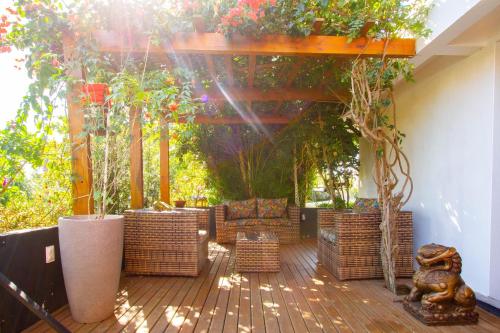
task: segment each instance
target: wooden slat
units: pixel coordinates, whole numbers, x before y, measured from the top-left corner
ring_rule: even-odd
[[[324,19],[322,18],[316,18],[313,22],[313,27],[312,34],[315,35],[320,35],[321,33],[322,26],[324,22]]]
[[[80,102],[82,85],[79,83],[69,84],[67,97],[69,134],[71,146],[72,168],[72,182],[73,214],[78,215],[94,214],[94,201],[92,195],[92,166],[90,148],[90,139],[89,135],[84,135],[85,123],[84,113]],[[73,39],[69,36],[65,36],[63,44],[65,62],[72,65],[67,71],[68,76],[73,77],[77,83],[82,78],[82,68],[72,60],[77,58],[76,50]]]
[[[256,68],[256,57],[255,55],[251,55],[249,56],[248,75],[248,87],[252,88],[254,85],[255,74]]]
[[[386,57],[414,57],[416,48],[414,39],[394,39],[389,41],[385,50],[385,40],[370,40],[362,37],[349,42],[349,38],[345,36],[334,36],[312,35],[305,37],[299,37],[284,35],[265,35],[257,39],[248,36],[234,35],[229,39],[219,33],[176,33],[169,39],[165,39],[158,45],[150,45],[149,53],[206,54],[235,55],[285,55],[294,56],[327,55],[356,57],[360,55],[381,57],[386,49]],[[109,31],[97,31],[92,34],[97,42],[99,50],[103,52],[132,52],[145,53],[147,48],[147,37],[138,38],[132,46],[128,45],[124,37],[117,33]]]
[[[224,61],[226,72],[227,76],[226,74],[227,83],[229,86],[233,86],[234,84],[233,64],[232,57],[231,55],[227,55],[225,56],[224,57]]]
[[[198,93],[199,97],[204,94],[208,95],[210,101],[223,101],[227,100],[238,101],[257,101],[261,102],[272,101],[293,101],[298,100],[324,102],[337,102],[343,99],[348,99],[350,95],[348,91],[337,91],[333,92],[316,89],[281,88],[277,88],[265,90],[254,88],[245,88],[223,87],[219,89],[213,89],[209,91],[203,91]]]
[[[194,118],[193,122],[199,124],[224,125],[249,124],[253,124],[284,125],[289,123],[293,118],[291,118],[280,116],[257,116],[249,118],[243,118],[239,116],[233,116],[215,117],[204,115],[198,115]],[[183,123],[187,123],[190,121],[184,117],[180,117],[177,121],[171,118],[171,122]]]
[[[162,118],[161,123],[160,146],[160,200],[166,203],[170,203],[170,185],[169,152],[169,131],[168,124],[164,118]]]
[[[131,108],[129,113],[130,131],[130,190],[131,196],[130,209],[140,209],[144,207],[143,169],[143,160],[142,137],[141,114],[141,110],[137,108]]]

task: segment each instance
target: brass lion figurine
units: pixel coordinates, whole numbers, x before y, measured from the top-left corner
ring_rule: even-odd
[[[422,246],[419,250],[416,259],[420,265],[420,269],[414,274],[413,279],[414,286],[411,290],[410,294],[405,298],[404,305],[405,309],[422,321],[428,325],[453,324],[468,324],[477,323],[478,319],[478,313],[474,311],[476,303],[475,295],[472,289],[466,285],[461,277],[462,260],[459,254],[454,247],[448,247],[434,243]]]

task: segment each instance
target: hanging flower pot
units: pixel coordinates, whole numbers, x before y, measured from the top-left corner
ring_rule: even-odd
[[[88,84],[84,84],[82,87],[82,92],[84,96],[82,98],[82,104],[91,108],[88,109],[93,109],[91,118],[95,124],[93,134],[99,136],[104,136],[106,132],[107,122],[107,117],[108,109],[111,105],[110,101],[105,99],[109,96],[109,88],[107,84],[103,83],[92,83]]]
[[[104,105],[106,102],[106,98],[109,94],[109,89],[107,84],[103,83],[92,83],[90,84],[84,84],[82,87],[82,91],[85,96],[83,99],[84,104],[93,104]]]

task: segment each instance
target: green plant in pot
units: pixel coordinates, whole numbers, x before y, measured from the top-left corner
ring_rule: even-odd
[[[120,277],[123,248],[124,217],[120,215],[107,214],[111,201],[115,176],[124,169],[123,162],[116,158],[119,146],[115,137],[117,129],[121,127],[116,122],[116,109],[110,107],[107,85],[101,84],[84,84],[82,91],[82,102],[86,104],[82,111],[86,114],[85,132],[80,135],[90,135],[90,147],[94,162],[93,179],[93,196],[89,199],[95,202],[96,214],[61,217],[58,222],[62,264],[66,290],[72,315],[77,322],[87,323],[100,321],[112,315]]]

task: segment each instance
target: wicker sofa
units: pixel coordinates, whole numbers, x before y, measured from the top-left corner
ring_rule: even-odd
[[[215,207],[216,227],[216,241],[219,243],[235,243],[237,232],[264,231],[275,232],[279,239],[281,244],[288,244],[296,242],[300,240],[300,208],[293,206],[288,206],[286,210],[287,212],[286,217],[278,218],[261,218],[241,219],[227,220],[227,205],[220,205]]]
[[[342,211],[330,209],[323,209],[318,212],[319,231],[318,240],[318,262],[340,280],[382,278],[383,273],[380,254],[381,232],[379,228],[381,221],[381,212],[365,212],[355,213],[351,211]],[[396,276],[401,277],[411,277],[413,273],[413,225],[411,212],[400,212],[398,219],[398,232],[399,256],[396,262]]]

